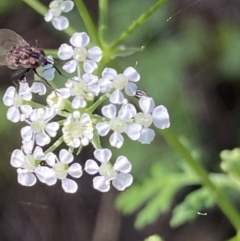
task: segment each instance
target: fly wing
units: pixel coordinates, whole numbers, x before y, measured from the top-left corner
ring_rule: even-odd
[[[0,29],[0,66],[2,65],[6,65],[10,64],[6,62],[6,55],[8,54],[12,47],[17,46],[29,46],[29,44],[20,36],[13,31],[8,29]]]

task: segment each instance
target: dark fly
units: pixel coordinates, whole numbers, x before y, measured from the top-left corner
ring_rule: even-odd
[[[24,79],[31,70],[38,75],[36,69],[41,66],[43,67],[49,64],[54,65],[51,60],[47,58],[43,50],[43,49],[31,46],[20,36],[13,31],[8,29],[0,29],[0,66],[8,66],[9,68],[19,70],[13,75],[15,76],[21,73],[22,75],[19,80]]]

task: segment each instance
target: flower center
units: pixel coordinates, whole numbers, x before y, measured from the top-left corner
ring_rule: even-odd
[[[70,124],[69,129],[70,135],[74,138],[78,138],[83,136],[83,132],[84,128],[81,122],[77,121],[74,121]]]
[[[23,101],[22,97],[18,94],[15,94],[14,99],[14,103],[12,104],[16,107],[20,107],[21,106]]]
[[[49,6],[50,10],[54,17],[56,17],[60,15],[62,11],[61,10],[60,4],[56,1],[52,1]]]
[[[137,113],[137,115],[135,117],[135,122],[143,126],[144,127],[148,127],[152,124],[153,118],[151,114],[149,113]]]
[[[25,156],[25,161],[23,167],[29,171],[30,171],[34,170],[35,166],[35,159],[32,154],[29,154]]]
[[[116,89],[121,90],[128,84],[128,80],[126,76],[122,74],[119,74],[113,81],[113,87]]]
[[[31,123],[31,127],[33,131],[33,132],[37,133],[42,132],[45,130],[46,126],[46,124],[47,124],[45,120],[41,119],[40,119],[36,121],[34,121]]]
[[[103,176],[108,180],[112,180],[116,178],[117,173],[115,169],[114,171],[114,168],[108,163],[102,163],[99,169],[99,174]]]
[[[65,164],[59,162],[57,163],[53,166],[53,169],[56,173],[56,175],[58,179],[62,179],[66,178],[67,174],[67,169]]]
[[[126,124],[125,120],[122,119],[118,117],[114,117],[116,118],[111,119],[109,123],[112,130],[117,132],[120,133],[125,132],[127,128],[127,124]]]
[[[76,47],[78,48],[74,48],[74,51],[73,58],[78,61],[84,61],[86,59],[87,55],[87,50],[83,47]]]

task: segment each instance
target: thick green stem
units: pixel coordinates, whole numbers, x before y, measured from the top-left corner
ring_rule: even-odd
[[[157,11],[167,0],[158,0],[154,5],[150,7],[148,11],[147,11],[143,14],[129,26],[127,30],[123,32],[117,40],[111,45],[111,49],[114,49],[118,47],[130,36],[131,36],[133,32],[134,32],[150,18],[153,13]]]
[[[210,179],[208,174],[203,168],[200,164],[199,161],[194,158],[191,154],[190,150],[189,150],[182,144],[177,135],[172,129],[167,129],[165,130],[160,132],[161,134],[172,148],[178,153],[182,156],[187,163],[192,169],[196,174],[199,178],[202,184],[208,188],[212,193],[215,200],[218,205],[222,210],[235,228],[238,234],[239,232],[240,234],[240,216],[238,212],[233,205],[226,197],[222,191],[216,187],[212,181]]]
[[[47,7],[38,1],[36,0],[23,0],[23,1],[35,10],[35,11],[44,16],[47,13],[48,9]],[[70,36],[74,33],[76,32],[76,30],[70,26],[62,31],[66,33],[66,34]]]
[[[103,46],[105,42],[106,43],[107,34],[108,22],[108,0],[99,0],[99,29],[98,27],[99,38]]]
[[[74,0],[76,6],[80,14],[87,29],[88,33],[90,36],[91,40],[101,47],[101,45],[100,40],[99,40],[97,31],[95,27],[95,25],[87,9],[82,0]]]

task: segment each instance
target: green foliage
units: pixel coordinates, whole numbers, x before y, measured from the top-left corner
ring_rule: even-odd
[[[230,177],[237,185],[240,189],[240,148],[236,148],[231,151],[227,150],[222,151],[220,154],[221,160],[222,158],[221,166],[222,170],[226,172]]]
[[[144,239],[144,241],[165,241],[158,235],[153,235],[151,236],[147,237],[149,238]]]
[[[198,180],[192,174],[188,173],[171,173],[167,170],[165,170],[161,164],[155,163],[152,167],[151,176],[144,180],[142,184],[137,185],[133,185],[128,191],[120,195],[117,201],[117,207],[119,208],[126,214],[132,213],[137,210],[141,208],[137,216],[135,223],[136,228],[142,228],[147,225],[155,221],[159,216],[159,214],[168,211],[171,207],[171,205],[174,201],[175,196],[178,191],[185,186],[189,184],[198,183]]]
[[[173,212],[173,216],[169,224],[173,227],[177,227],[183,224],[196,218],[197,214],[200,213],[203,208],[206,209],[210,208],[214,206],[215,202],[209,190],[204,187],[203,187],[196,190],[187,195],[183,202],[179,204],[174,208]]]

